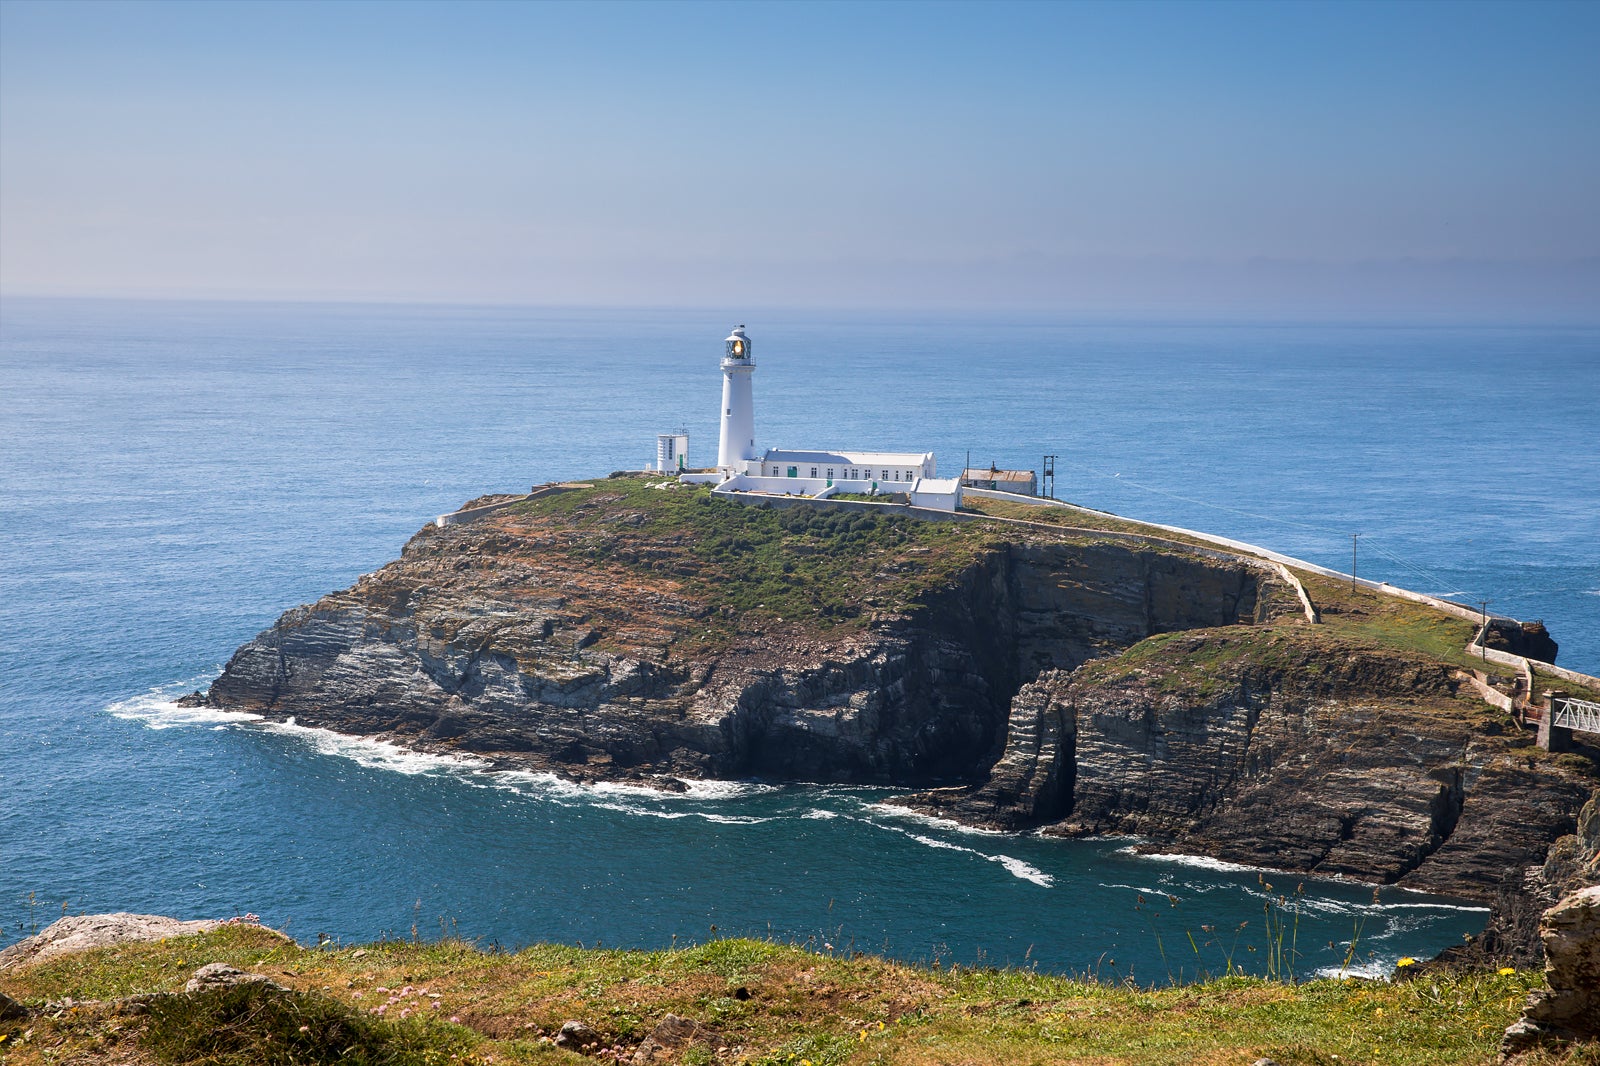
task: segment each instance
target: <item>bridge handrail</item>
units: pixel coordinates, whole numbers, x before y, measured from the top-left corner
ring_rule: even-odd
[[[1554,706],[1552,711],[1551,724],[1586,733],[1600,734],[1600,703],[1571,697],[1558,697],[1553,700]]]

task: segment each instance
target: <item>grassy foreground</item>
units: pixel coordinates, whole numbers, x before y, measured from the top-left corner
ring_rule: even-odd
[[[1500,1034],[1541,976],[1525,973],[1422,977],[1406,983],[1324,980],[1292,987],[1243,977],[1151,991],[1086,983],[1014,970],[929,969],[866,956],[843,958],[752,940],[723,940],[672,951],[638,952],[539,946],[515,953],[486,952],[460,941],[303,948],[258,927],[226,927],[199,936],[109,948],[50,960],[0,974],[0,990],[25,1003],[54,1008],[25,1022],[0,1022],[0,1058],[17,1065],[78,1062],[255,1064],[321,1062],[483,1064],[626,1062],[668,1012],[700,1023],[702,1037],[649,1061],[840,1066],[844,1064],[1249,1063],[1268,1055],[1283,1066],[1361,1063],[1492,1063]],[[196,967],[215,960],[268,976],[293,990],[288,996],[240,990],[154,1000],[143,1012],[100,1001],[180,989]],[[586,1059],[550,1042],[569,1018],[589,1024],[604,1040]],[[1588,1048],[1527,1062],[1600,1063],[1600,1053]]]

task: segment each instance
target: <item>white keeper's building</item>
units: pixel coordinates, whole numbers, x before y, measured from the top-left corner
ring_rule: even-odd
[[[719,491],[826,498],[840,492],[903,496],[914,506],[953,511],[960,505],[960,478],[937,479],[933,452],[909,453],[856,450],[788,449],[772,448],[758,451],[755,441],[752,381],[754,367],[750,341],[741,324],[727,337],[721,365],[724,381],[716,479]],[[687,479],[708,480],[712,478],[688,474]]]

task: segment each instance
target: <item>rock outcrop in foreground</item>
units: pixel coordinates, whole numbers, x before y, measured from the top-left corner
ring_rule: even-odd
[[[291,611],[235,654],[203,703],[584,780],[632,779],[672,788],[678,778],[708,777],[875,783],[923,790],[906,802],[978,825],[1073,834],[1138,833],[1166,848],[1491,899],[1508,870],[1541,863],[1593,787],[1587,757],[1539,753],[1517,725],[1463,688],[1456,668],[1421,647],[1465,645],[1472,627],[1408,604],[1402,617],[1376,596],[1318,604],[1328,625],[1307,626],[1293,590],[1271,569],[1178,545],[990,522],[935,523],[834,509],[767,510],[713,501],[703,489],[622,476],[521,504],[466,525],[421,530],[395,562],[314,604]]]
[[[164,916],[120,912],[111,914],[64,916],[40,932],[0,950],[0,971],[25,964],[120,943],[159,940],[202,932],[219,927],[222,922],[205,920],[186,921]]]
[[[1600,1037],[1600,886],[1591,886],[1567,896],[1542,916],[1539,930],[1544,947],[1547,988],[1531,993],[1520,1020],[1507,1029],[1502,1042],[1502,1055],[1511,1056],[1543,1046],[1581,1040],[1590,1042]]]

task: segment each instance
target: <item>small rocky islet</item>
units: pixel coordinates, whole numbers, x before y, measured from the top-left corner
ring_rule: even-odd
[[[474,521],[423,527],[394,562],[282,618],[235,653],[218,680],[187,701],[583,781],[628,781],[672,789],[697,778],[873,784],[907,789],[900,803],[976,826],[1064,835],[1135,834],[1155,848],[1319,875],[1337,875],[1496,903],[1497,919],[1527,910],[1522,939],[1529,942],[1540,904],[1593,874],[1594,842],[1571,838],[1598,782],[1591,750],[1551,754],[1472,686],[1464,651],[1475,627],[1445,613],[1309,574],[1299,574],[1321,617],[1312,625],[1295,588],[1271,565],[1162,537],[1130,537],[1131,523],[1071,513],[1071,526],[1016,520],[1022,509],[979,500],[988,515],[932,522],[887,509],[741,506],[661,476],[616,475],[525,498],[482,497]],[[1509,650],[1549,660],[1556,646],[1539,628],[1498,631]]]

